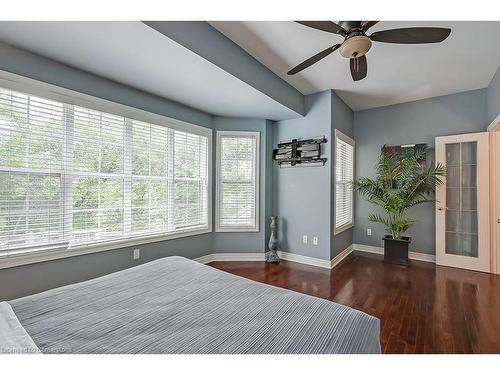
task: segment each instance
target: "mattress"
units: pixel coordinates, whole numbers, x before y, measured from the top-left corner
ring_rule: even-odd
[[[262,353],[268,354],[291,353],[380,353],[380,324],[378,319],[357,310],[319,298],[245,279],[181,257],[174,256],[161,259],[98,278],[9,301],[17,317],[38,348],[44,353]]]

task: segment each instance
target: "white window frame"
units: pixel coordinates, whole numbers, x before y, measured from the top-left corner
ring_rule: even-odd
[[[208,158],[207,193],[207,225],[201,228],[189,229],[180,229],[174,232],[166,233],[159,232],[89,243],[72,245],[60,244],[33,249],[29,248],[9,251],[0,256],[0,269],[63,258],[117,249],[149,243],[203,234],[212,232],[212,172],[212,156],[213,152],[212,139],[212,129],[135,108],[53,85],[8,72],[0,70],[0,87],[60,102],[69,105],[78,106],[145,122],[167,127],[171,129],[207,137]]]
[[[354,227],[354,191],[353,194],[352,204],[351,211],[351,220],[350,222],[339,227],[336,226],[337,204],[337,193],[336,195],[337,187],[337,178],[336,174],[337,164],[337,140],[340,140],[352,146],[353,148],[353,159],[352,163],[353,167],[353,176],[354,178],[355,166],[355,141],[351,138],[335,128],[335,155],[334,153],[335,160],[333,174],[334,172],[334,182],[335,200],[334,231],[334,235],[339,234],[353,227]],[[350,188],[353,189],[353,187]]]
[[[215,232],[260,232],[260,223],[259,218],[260,212],[259,208],[260,204],[260,181],[259,177],[260,173],[260,132],[250,131],[217,131],[216,150],[216,199],[215,222]],[[221,138],[224,136],[244,137],[247,138],[250,136],[256,138],[256,144],[254,164],[255,176],[254,175],[255,185],[255,221],[253,226],[221,226],[220,221],[221,197],[220,198],[221,186],[220,172],[221,168]]]

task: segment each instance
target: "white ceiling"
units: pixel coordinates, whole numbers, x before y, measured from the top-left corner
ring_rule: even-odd
[[[156,95],[174,100],[216,115],[262,118],[278,120],[298,117],[296,113],[191,51],[140,22],[0,22],[0,40],[97,75],[125,84]]]
[[[415,45],[400,45],[375,42],[367,55],[368,65],[368,76],[363,80],[354,83],[350,75],[348,60],[335,53],[294,76],[285,75],[288,70],[314,54],[334,44],[342,43],[343,37],[312,29],[293,22],[239,21],[237,22],[209,22],[215,27],[270,69],[304,94],[308,94],[333,88],[353,110],[360,110],[410,101],[487,87],[500,64],[500,22],[381,22],[370,29],[369,33],[380,30],[404,27],[421,26],[435,26],[448,27],[452,29],[451,35],[441,44]]]

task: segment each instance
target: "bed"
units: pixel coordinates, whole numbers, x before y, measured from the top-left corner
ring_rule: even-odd
[[[380,353],[379,331],[380,327],[378,319],[357,310],[326,300],[245,279],[181,257],[174,256],[161,259],[91,280],[8,301],[22,326],[42,353],[277,353]]]

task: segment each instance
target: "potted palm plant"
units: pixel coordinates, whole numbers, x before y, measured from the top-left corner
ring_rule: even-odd
[[[407,153],[404,158],[400,159],[393,152],[387,152],[383,146],[376,168],[376,178],[363,177],[354,182],[354,188],[371,203],[381,207],[386,211],[384,215],[372,213],[368,218],[372,222],[384,224],[388,233],[384,238],[384,262],[408,266],[408,249],[411,238],[403,235],[415,221],[405,215],[407,210],[417,205],[435,201],[434,196],[436,185],[443,183],[440,176],[445,176],[446,172],[445,167],[441,164],[426,166],[422,161],[429,149],[425,147],[414,148],[412,152]]]

